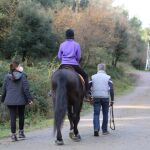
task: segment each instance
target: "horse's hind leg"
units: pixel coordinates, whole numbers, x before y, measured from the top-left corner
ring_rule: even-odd
[[[75,117],[74,122],[74,134],[77,135],[79,134],[78,128],[78,124],[80,119],[79,113],[76,113],[74,117]]]
[[[62,137],[61,131],[59,127],[57,130],[57,140],[54,142],[58,145],[64,145],[64,143]]]
[[[73,130],[74,126],[73,125],[73,108],[70,104],[70,106],[68,106],[68,117],[70,124],[70,130]]]
[[[69,136],[71,139],[74,135],[74,130],[73,132],[74,127],[73,122],[73,108],[70,104],[68,107],[68,117],[70,124],[70,129]]]
[[[81,135],[80,137],[78,129],[78,125],[80,118],[80,112],[79,107],[74,106],[74,117],[73,121],[74,127],[74,135],[75,135],[73,139],[73,140],[77,142],[81,140]]]

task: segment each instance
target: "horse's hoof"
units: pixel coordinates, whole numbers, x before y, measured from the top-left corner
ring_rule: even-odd
[[[75,136],[73,132],[71,132],[70,131],[69,136],[72,140],[74,136]]]
[[[81,141],[81,137],[78,133],[78,135],[73,136],[72,140],[76,142],[80,142]]]
[[[63,140],[56,140],[55,143],[57,145],[64,145],[64,144]]]

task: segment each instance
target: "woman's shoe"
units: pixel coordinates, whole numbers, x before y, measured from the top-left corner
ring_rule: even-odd
[[[26,137],[24,133],[24,130],[20,130],[19,133],[19,138],[24,139]]]
[[[16,134],[17,133],[12,133],[11,137],[12,141],[13,142],[19,141],[18,140]]]

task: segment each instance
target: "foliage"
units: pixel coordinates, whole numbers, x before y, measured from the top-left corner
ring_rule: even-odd
[[[112,56],[112,60],[111,58],[112,63],[111,61],[113,67],[117,67],[117,63],[120,61],[124,61],[124,58],[127,57],[128,53],[127,49],[128,43],[128,12],[127,12],[123,9],[119,7],[116,7],[115,11],[114,9],[113,12],[115,17],[114,20],[114,32],[112,34],[113,39],[110,44],[108,48],[109,49],[111,50],[109,52]]]
[[[129,23],[128,36],[129,34],[128,50],[130,55],[129,56],[129,60],[130,60],[132,65],[138,69],[144,69],[145,64],[146,60],[146,51],[147,47],[146,40],[147,42],[148,32],[143,30],[142,29],[141,22],[138,18],[134,17],[130,19]]]
[[[144,69],[145,65],[145,61],[143,64],[143,61],[138,57],[139,58],[134,58],[131,62],[131,63],[135,68],[140,70]]]
[[[21,56],[22,54],[22,60],[24,61],[26,57],[41,57],[49,55],[53,55],[51,53],[54,51],[55,43],[54,41],[55,37],[51,30],[51,29],[50,25],[51,21],[50,17],[46,15],[46,11],[42,8],[40,4],[37,4],[31,1],[27,0],[28,1],[20,1],[19,5],[17,9],[17,14],[16,19],[13,24],[12,29],[5,43],[5,48],[6,52],[12,55],[17,51]]]
[[[119,60],[120,60],[128,54],[126,50],[128,43],[128,36],[126,27],[122,25],[118,22],[116,23],[115,34],[115,38],[119,39],[117,40],[119,41],[115,44],[114,45],[114,49],[112,53],[113,57],[112,64],[115,68],[116,67]]]
[[[16,13],[16,9],[18,2],[17,0],[0,0],[0,52],[3,52],[4,54],[4,44],[6,40],[9,33],[10,33],[12,24],[15,18]],[[5,52],[5,56],[8,57],[10,57],[6,55],[10,55],[9,54]]]
[[[86,8],[88,6],[89,2],[89,0],[80,0],[80,7],[82,8]]]
[[[55,56],[58,49],[59,44],[63,41],[64,37],[64,33],[66,29],[71,28],[75,29],[75,37],[77,41],[81,44],[82,50],[82,55],[83,59],[82,64],[83,66],[88,65],[91,53],[91,49],[96,50],[91,54],[98,58],[96,49],[99,47],[105,50],[110,59],[113,66],[117,65],[118,61],[124,61],[124,60],[132,62],[133,59],[140,57],[141,61],[140,62],[144,63],[146,55],[144,50],[146,49],[145,44],[147,32],[142,30],[142,23],[138,18],[134,17],[130,19],[128,17],[128,12],[120,7],[113,7],[113,0],[95,0],[91,1],[87,0],[19,0],[10,0],[6,1],[2,0],[0,2],[0,40],[1,44],[0,49],[1,55],[5,56],[5,58],[11,58],[16,52],[21,55],[23,60],[27,59],[32,61],[33,58],[45,57],[49,58]],[[99,58],[94,59],[98,60]]]

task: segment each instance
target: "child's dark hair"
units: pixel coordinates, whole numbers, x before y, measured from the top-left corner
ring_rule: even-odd
[[[72,29],[68,29],[66,32],[66,39],[74,39],[74,30]]]

